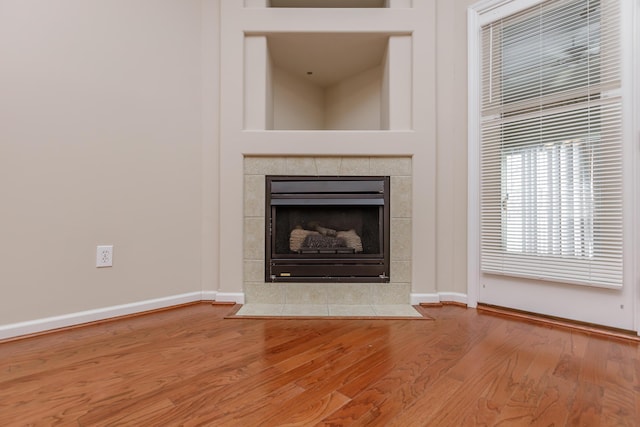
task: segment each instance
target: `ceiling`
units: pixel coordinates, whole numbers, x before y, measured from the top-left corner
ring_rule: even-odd
[[[310,8],[381,8],[385,7],[385,0],[270,0],[270,7],[287,7]]]
[[[328,87],[344,79],[381,64],[386,48],[389,36],[385,34],[373,33],[279,33],[267,35],[270,56],[274,65],[291,73],[309,80],[320,87]]]

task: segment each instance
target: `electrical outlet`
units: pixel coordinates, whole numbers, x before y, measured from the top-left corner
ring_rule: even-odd
[[[96,262],[96,267],[112,267],[113,263],[113,245],[97,245]]]

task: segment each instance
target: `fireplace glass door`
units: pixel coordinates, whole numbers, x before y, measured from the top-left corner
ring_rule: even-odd
[[[389,197],[389,177],[285,177],[267,176],[266,263],[265,280],[270,281],[321,281],[340,282],[389,281],[389,215],[388,211]]]

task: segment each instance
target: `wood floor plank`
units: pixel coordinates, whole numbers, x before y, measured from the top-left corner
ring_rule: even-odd
[[[371,352],[380,353],[373,348],[378,348],[378,340],[371,340],[379,332],[374,329],[367,332],[355,329],[343,335],[336,341],[339,351],[335,352],[331,358],[322,363],[316,363],[316,369],[311,371],[308,375],[300,376],[300,380],[295,383],[305,388],[304,392],[294,398],[282,402],[277,407],[273,407],[270,412],[260,414],[267,419],[278,419],[284,414],[297,412],[299,408],[299,403],[301,399],[312,402],[321,401],[328,395],[332,394],[339,386],[353,377],[358,370],[354,368],[358,362],[364,368],[369,368],[371,359],[361,359]],[[326,367],[341,367],[338,373]],[[350,400],[339,392],[338,395],[346,401]]]
[[[384,423],[394,415],[387,413],[383,414],[380,408],[386,406],[391,407],[400,400],[405,400],[403,407],[408,407],[415,395],[420,393],[420,389],[425,386],[423,375],[427,369],[417,368],[421,375],[414,375],[420,381],[408,381],[398,376],[403,374],[401,366],[395,366],[385,372],[379,372],[377,376],[366,376],[366,382],[378,378],[377,382],[372,382],[365,387],[363,383],[353,383],[359,385],[353,390],[365,390],[356,393],[352,390],[340,389],[350,393],[354,393],[354,399],[332,418],[324,420],[328,425],[337,424],[343,419],[365,425],[379,423]],[[435,334],[438,339],[431,343],[428,339],[418,343],[412,342],[408,343],[408,347],[399,351],[412,356],[405,356],[400,362],[414,364],[423,362],[432,367],[435,372],[446,369],[450,363],[452,357],[455,358],[455,354],[466,353],[470,346],[470,341],[464,338],[460,342],[459,337],[450,336],[449,331],[441,330],[445,337]],[[429,353],[433,351],[448,362],[441,367],[433,364],[432,359],[439,357]],[[401,386],[393,387],[399,379]],[[410,420],[403,420],[403,424]],[[421,344],[425,347],[417,347]],[[455,327],[459,325],[451,325]]]
[[[581,425],[635,426],[640,418],[640,348],[638,343],[516,319],[455,306],[421,308],[433,321],[361,319],[353,320],[319,319],[224,319],[233,308],[197,304],[0,344],[0,425],[8,427],[30,425],[155,425],[276,426],[288,425],[349,426]]]
[[[417,344],[413,344],[413,357],[396,366],[377,382],[370,385],[380,396],[369,411],[358,419],[369,424],[386,425],[395,415],[411,405],[422,395],[427,392],[435,381],[445,374],[450,365],[451,355],[444,352],[435,345],[437,336],[431,336]],[[358,393],[354,398],[355,403],[362,398],[362,393]],[[406,351],[411,351],[409,346]]]
[[[450,403],[456,401],[458,396],[464,393],[464,383],[461,381],[446,375],[435,380],[431,385],[429,393],[425,393],[418,397],[409,405],[401,411],[386,416],[391,419],[387,421],[385,425],[391,427],[418,427],[434,425],[433,420],[436,414],[444,412],[458,410]]]
[[[603,407],[601,422],[603,426],[631,426],[630,420],[636,413],[636,402],[640,396],[640,379],[636,375],[636,366],[639,362],[634,358],[636,351],[634,346],[621,343],[609,343],[608,350],[608,360],[606,366],[606,386],[604,390]],[[628,393],[629,389],[636,390],[636,393]]]
[[[284,412],[280,412],[255,424],[245,424],[248,425],[257,425],[265,427],[272,426],[312,426],[328,415],[331,414],[350,400],[349,398],[336,391],[330,393],[317,399],[309,400],[303,400],[307,404],[298,405],[295,409]]]

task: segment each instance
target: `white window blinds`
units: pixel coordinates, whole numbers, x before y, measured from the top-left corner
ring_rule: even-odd
[[[483,272],[564,282],[612,287],[622,285],[622,142],[620,76],[619,0],[550,0],[482,27],[481,178],[481,267]]]

